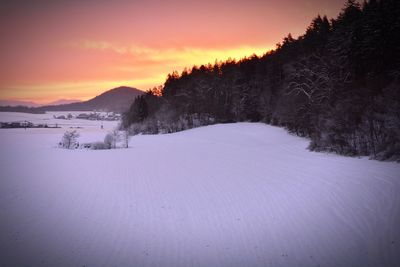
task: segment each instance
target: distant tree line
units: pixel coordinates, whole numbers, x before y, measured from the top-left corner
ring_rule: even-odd
[[[45,114],[45,110],[40,109],[36,107],[18,106],[0,106],[0,112],[19,112],[35,114]]]
[[[168,76],[163,86],[151,89],[146,94],[136,98],[130,108],[123,116],[122,127],[130,130],[132,134],[139,133],[148,133],[173,132],[207,124],[244,121],[261,122],[284,127],[291,133],[311,139],[310,149],[317,151],[330,151],[346,155],[364,155],[383,160],[396,160],[400,159],[400,9],[400,0],[367,0],[361,5],[353,0],[349,0],[337,18],[328,20],[326,16],[314,18],[304,34],[296,39],[289,34],[275,49],[260,57],[254,55],[239,61],[231,60],[186,69],[180,74],[175,71]]]

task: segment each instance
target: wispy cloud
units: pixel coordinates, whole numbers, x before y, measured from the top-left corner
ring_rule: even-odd
[[[190,67],[191,65],[212,63],[216,60],[225,60],[229,58],[241,59],[242,58],[254,54],[261,55],[275,47],[272,45],[260,45],[256,46],[242,45],[228,47],[216,48],[185,47],[177,48],[158,48],[135,45],[122,45],[115,43],[104,41],[83,40],[78,42],[71,42],[67,43],[68,46],[77,48],[102,51],[107,52],[112,52],[130,57],[141,61],[156,62],[176,62],[179,66],[183,63]]]

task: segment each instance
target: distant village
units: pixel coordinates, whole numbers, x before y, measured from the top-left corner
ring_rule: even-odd
[[[27,121],[18,121],[16,122],[0,122],[0,128],[41,128],[61,128],[56,124],[49,124],[45,123],[35,124],[31,122]]]
[[[109,121],[115,121],[120,120],[121,116],[121,114],[112,112],[106,113],[92,112],[90,113],[82,113],[76,116],[75,118],[78,119],[92,120]],[[68,115],[60,115],[58,116],[54,115],[53,117],[56,119],[66,119],[66,120],[74,118],[72,114],[70,113],[66,114]]]
[[[53,115],[54,119],[62,120],[81,119],[86,120],[109,121],[115,121],[120,120],[121,114],[116,113],[112,112],[107,113],[93,112],[88,113],[81,113],[75,117],[70,113],[63,115]],[[47,123],[41,123],[35,124],[26,120],[22,121],[8,122],[0,122],[0,128],[60,128],[58,124],[56,123],[51,124]]]

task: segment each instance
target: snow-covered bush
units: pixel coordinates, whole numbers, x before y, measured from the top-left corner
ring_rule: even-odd
[[[105,138],[104,143],[111,148],[114,149],[118,147],[121,148],[128,148],[129,146],[129,142],[130,136],[128,131],[126,130],[120,130],[114,129],[114,130],[107,134]]]
[[[109,133],[105,136],[104,141],[104,145],[108,148],[106,149],[111,149],[113,146],[114,142],[113,135]]]
[[[121,130],[114,129],[114,130],[106,134],[103,142],[99,141],[100,142],[84,143],[80,145],[78,141],[79,134],[76,130],[70,131],[66,131],[63,136],[61,141],[58,144],[60,148],[73,149],[81,148],[82,149],[103,150],[108,149],[125,148],[129,148],[129,142],[130,136],[128,130],[119,131]]]
[[[103,142],[95,142],[91,144],[90,149],[97,150],[111,149],[110,148],[110,146]]]
[[[108,133],[105,137],[104,142],[106,146],[111,149],[111,148],[114,149],[117,147],[117,142],[121,140],[119,131],[115,129],[115,130],[112,131]]]

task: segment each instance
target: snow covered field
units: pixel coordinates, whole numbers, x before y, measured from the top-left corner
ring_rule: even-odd
[[[136,136],[131,139],[129,149],[104,150],[66,150],[55,148],[67,126],[61,129],[0,129],[0,266],[247,266],[400,266],[400,164],[345,157],[329,154],[310,152],[306,149],[309,141],[288,134],[284,129],[256,123],[239,123],[204,127],[168,135]],[[117,122],[109,122],[102,131],[94,120],[93,124],[80,129],[82,141],[102,140],[108,129],[112,128]]]
[[[109,130],[115,127],[119,123],[116,121],[102,121],[82,119],[76,119],[75,117],[82,113],[91,113],[87,111],[79,112],[78,111],[72,112],[66,111],[68,112],[48,112],[45,114],[33,114],[13,112],[0,112],[0,122],[22,122],[26,121],[30,122],[34,124],[47,124],[54,127],[57,123],[57,126],[63,128],[63,133],[65,129],[74,128],[82,128],[85,132],[90,131],[94,131],[98,132],[102,124],[105,129]],[[70,120],[62,119],[55,119],[54,116],[58,116],[62,115],[66,116],[67,114],[71,114],[74,118]],[[103,113],[99,112],[102,114],[107,114]]]

